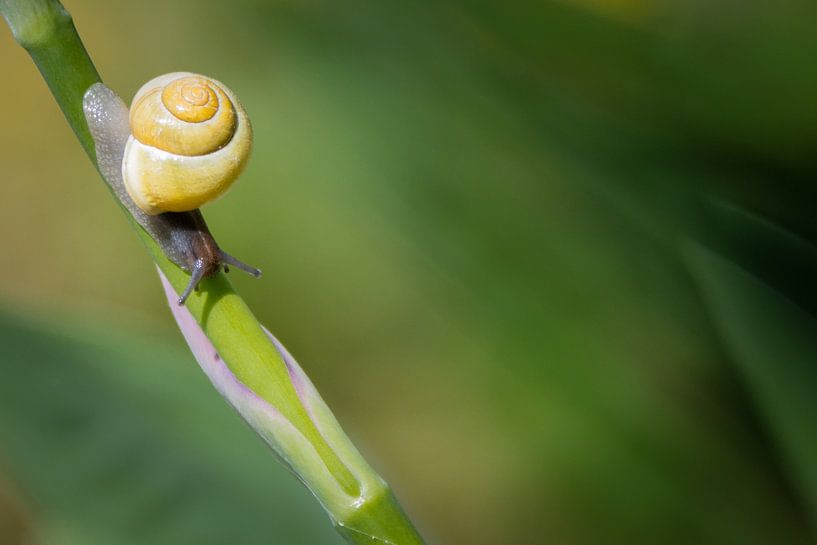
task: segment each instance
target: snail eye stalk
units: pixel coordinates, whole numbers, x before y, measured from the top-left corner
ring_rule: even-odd
[[[225,272],[227,272],[227,265],[231,265],[243,271],[256,278],[260,278],[262,272],[258,269],[251,266],[222,251],[220,253],[220,259],[225,268]]]
[[[178,305],[183,306],[189,296],[194,290],[198,289],[198,285],[205,276],[206,270],[203,259],[197,259],[195,266],[191,272],[191,279],[184,291],[177,301]]]

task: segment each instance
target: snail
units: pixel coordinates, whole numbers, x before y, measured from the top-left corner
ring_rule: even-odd
[[[177,301],[182,306],[201,280],[234,266],[256,277],[260,276],[260,271],[238,260],[220,249],[208,228],[199,207],[222,196],[239,176],[247,161],[251,148],[252,132],[248,117],[233,92],[216,80],[188,72],[178,72],[157,77],[145,84],[135,95],[130,112],[124,102],[109,88],[101,83],[92,84],[84,95],[83,109],[95,147],[99,171],[115,195],[145,231],[153,238],[169,260],[191,275],[190,282]]]

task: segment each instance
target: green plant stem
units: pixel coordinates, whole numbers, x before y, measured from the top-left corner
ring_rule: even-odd
[[[223,272],[201,282],[200,291],[188,299],[187,306],[222,358],[238,379],[283,414],[288,421],[309,440],[339,487],[348,495],[359,493],[359,483],[321,435],[299,399],[284,363],[249,308],[234,290]],[[15,38],[30,54],[86,153],[96,165],[94,146],[83,112],[82,102],[85,91],[100,78],[78,35],[68,12],[55,0],[0,0],[0,11],[10,26]],[[381,489],[364,498],[362,503],[352,511],[334,512],[331,506],[324,505],[340,532],[349,543],[392,543],[396,545],[412,545],[424,543],[384,484]],[[179,294],[190,279],[188,275],[168,260],[157,245],[120,204],[153,259]]]

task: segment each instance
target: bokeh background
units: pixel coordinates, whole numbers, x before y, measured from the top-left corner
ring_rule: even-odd
[[[65,0],[104,80],[128,100],[144,80],[177,69],[204,72],[230,84],[250,112],[256,132],[254,159],[231,194],[205,211],[224,248],[265,271],[260,281],[233,274],[234,283],[261,319],[294,353],[359,446],[395,490],[431,544],[813,544],[817,519],[817,132],[817,4],[810,0],[359,1]],[[150,260],[82,151],[26,53],[0,27],[0,151],[2,263],[0,270],[0,543],[7,545],[340,544],[319,507],[221,400],[197,368],[173,324]]]

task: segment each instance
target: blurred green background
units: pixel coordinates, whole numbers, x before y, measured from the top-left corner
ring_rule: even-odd
[[[223,80],[243,99],[256,131],[254,158],[234,192],[205,210],[211,227],[227,251],[265,270],[260,282],[235,274],[232,280],[260,318],[294,353],[358,446],[390,483],[431,544],[813,544],[817,519],[817,151],[817,4],[810,0],[573,0],[532,2],[263,0],[143,2],[74,0],[65,2],[104,80],[128,100],[143,82],[165,71],[194,70]],[[0,32],[1,177],[0,222],[5,266],[0,268],[0,544],[174,544],[339,544],[320,508],[220,399],[196,366],[169,315],[153,266],[74,138],[30,59],[4,28]]]

